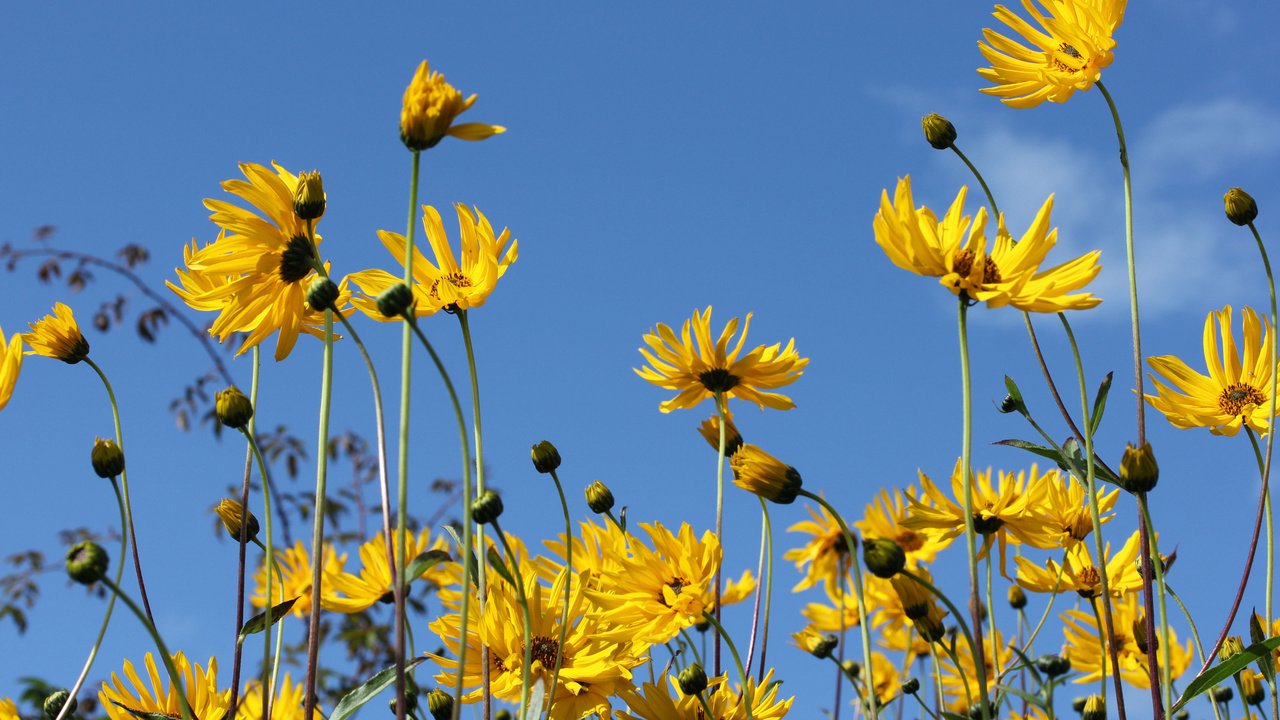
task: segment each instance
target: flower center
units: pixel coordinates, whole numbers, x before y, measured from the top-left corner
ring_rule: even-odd
[[[919,550],[924,544],[924,537],[912,530],[902,529],[893,540],[906,552],[911,552]]]
[[[296,235],[290,238],[281,256],[279,271],[280,278],[287,283],[294,283],[303,279],[311,272],[315,255],[314,248],[308,238],[302,235]]]
[[[430,296],[437,299],[440,297],[438,290],[441,282],[446,282],[454,288],[469,288],[473,286],[472,282],[470,278],[460,273],[452,273],[436,279],[433,283],[429,292]]]
[[[1079,73],[1087,63],[1082,53],[1069,43],[1063,42],[1058,47],[1056,52],[1049,55],[1048,62],[1057,71],[1073,75]]]
[[[690,583],[687,579],[681,577],[677,577],[663,585],[666,588],[670,588],[675,597],[681,595],[684,587]],[[658,600],[665,605],[670,607],[665,598],[665,593],[661,593]]]
[[[984,535],[989,535],[995,533],[1003,526],[1004,522],[1000,517],[984,517],[980,515],[974,515],[974,528],[977,533]]]
[[[1219,398],[1218,404],[1223,413],[1230,416],[1236,416],[1241,415],[1244,408],[1249,405],[1257,405],[1263,403],[1266,399],[1260,390],[1250,385],[1241,383],[1235,383],[1224,389]]]
[[[714,369],[703,372],[699,376],[699,380],[706,389],[714,393],[724,393],[739,385],[740,379],[725,369]]]
[[[540,662],[545,670],[551,671],[555,666],[556,660],[559,655],[559,645],[557,639],[546,636],[533,636],[530,653],[532,661]]]
[[[953,263],[953,271],[964,277],[969,277],[972,271],[975,257],[973,252],[967,249],[961,251],[956,257]],[[1001,282],[1002,276],[996,263],[989,257],[984,257],[982,263],[982,284],[992,284]]]
[[[1093,598],[1098,597],[1101,593],[1101,580],[1099,571],[1096,567],[1090,566],[1080,570],[1076,575],[1076,581],[1081,587],[1077,590],[1077,594],[1084,598]]]

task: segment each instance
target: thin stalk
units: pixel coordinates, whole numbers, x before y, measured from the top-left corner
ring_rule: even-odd
[[[1161,667],[1163,671],[1164,707],[1173,706],[1172,683],[1171,651],[1168,640],[1170,633],[1165,595],[1165,582],[1163,572],[1163,561],[1159,553],[1157,536],[1150,513],[1146,492],[1137,495],[1140,512],[1144,521],[1150,544],[1149,558],[1155,573],[1155,584],[1160,615],[1161,635],[1160,650],[1162,657]],[[1152,620],[1148,616],[1147,623],[1148,637],[1153,635]],[[1154,643],[1149,643],[1149,661],[1155,653]]]
[[[681,629],[679,633],[685,642],[689,647],[694,657],[694,661],[701,666],[705,667],[703,664],[702,658],[692,640],[685,629]]]
[[[1096,626],[1100,629],[1098,638],[1102,656],[1107,658],[1109,648],[1112,644],[1111,640],[1113,636],[1110,627],[1104,624],[1103,618],[1098,608],[1097,598],[1089,598],[1089,605],[1095,619]],[[1099,693],[1104,705],[1107,698],[1107,681],[1108,671],[1107,664],[1102,662],[1099,683]],[[1112,664],[1114,672],[1110,674],[1114,677],[1119,677],[1119,666]],[[1117,690],[1117,698],[1123,697],[1122,691]],[[1105,575],[1105,564],[1104,570],[1101,574]]]
[[[929,581],[907,569],[902,569],[900,574],[911,579],[937,597],[948,609],[960,628],[960,633],[965,639],[970,649],[971,655],[977,656],[977,649],[982,647],[982,643],[977,641],[957,608],[948,597]],[[934,643],[940,645],[943,643]]]
[[[764,579],[765,587],[765,597],[760,662],[757,678],[758,683],[762,683],[765,673],[767,648],[771,615],[772,588],[774,576],[773,565],[774,545],[771,518],[767,510],[767,506],[761,498],[762,508],[765,508],[764,514],[766,547]]]
[[[233,712],[238,708],[240,683],[243,655],[243,644],[239,633],[244,623],[244,603],[247,549],[249,542],[249,505],[248,498],[253,459],[252,449],[246,445],[246,450],[241,497],[242,519],[239,535],[237,539],[238,551],[237,584],[235,614],[233,659],[231,688],[228,706]],[[269,632],[266,636],[269,644]],[[271,717],[265,713],[262,717]]]
[[[993,195],[981,174],[958,147],[953,143],[951,148],[970,170],[980,184],[992,209],[992,216],[998,218],[999,211]]]
[[[332,390],[333,340],[333,310],[327,309],[324,314],[322,376],[317,447],[317,463],[312,542],[312,594],[308,628],[306,673],[303,717],[313,717],[316,699],[315,692],[318,667],[320,603],[323,592],[323,568],[324,510],[326,491],[329,425]]]
[[[557,651],[547,704],[546,717],[550,720],[563,661],[563,649],[569,617],[569,608],[573,583],[575,579],[573,571],[573,539],[571,519],[564,491],[554,468],[550,472],[558,493],[565,522],[566,534],[566,576],[562,610],[561,611],[559,632],[557,642]]]
[[[264,481],[263,487],[264,519],[266,543],[260,546],[264,553],[264,563],[268,568],[266,573],[264,601],[264,612],[269,612],[274,605],[273,576],[279,576],[281,583],[279,599],[283,600],[283,577],[279,570],[274,555],[271,519],[272,514],[269,489]],[[274,697],[282,645],[283,623],[278,621],[275,634],[275,653],[271,653],[270,628],[264,633],[263,702],[262,717],[271,718],[270,710]],[[255,458],[260,472],[265,477],[266,463],[256,442],[252,423],[242,431]]]
[[[1264,267],[1267,279],[1270,303],[1270,318],[1271,330],[1268,351],[1269,366],[1272,370],[1271,391],[1269,395],[1269,425],[1273,422],[1277,411],[1277,392],[1280,386],[1274,375],[1277,360],[1280,356],[1278,330],[1277,300],[1274,277],[1268,255],[1261,237],[1254,223],[1250,221],[1248,225],[1255,239]],[[1265,611],[1266,622],[1269,627],[1272,620],[1274,575],[1274,528],[1271,510],[1269,487],[1269,477],[1272,464],[1274,445],[1274,433],[1268,431],[1265,458],[1262,469],[1262,493],[1266,499],[1266,515],[1267,543]],[[1271,694],[1274,705],[1275,700],[1274,681]]]
[[[501,529],[497,517],[492,520],[494,532],[510,560],[516,594],[523,616],[523,653],[521,675],[521,697],[518,718],[528,718],[528,705],[530,689],[530,679],[532,656],[532,622],[525,585],[520,568],[519,560],[505,534]]]
[[[975,666],[980,694],[980,704],[983,720],[990,720],[991,715],[986,684],[986,669],[984,655],[976,545],[976,533],[973,514],[971,465],[972,427],[972,396],[967,329],[967,312],[969,299],[963,292],[958,300],[958,323],[962,385],[962,406],[963,420],[961,464],[963,505],[965,516],[965,532],[970,591],[970,613],[975,634],[973,646]]]
[[[995,629],[998,625],[995,615],[995,607],[993,592],[991,546],[993,542],[993,537],[989,536],[984,539],[986,554],[985,593],[989,625]],[[996,635],[994,631],[991,636],[991,643],[990,647],[993,677],[999,678],[1002,673],[999,660],[999,649]]]
[[[715,392],[713,396],[719,422],[719,434],[716,479],[716,514],[715,531],[718,542],[725,548],[723,532],[724,465],[726,455],[727,433],[726,403],[722,392]],[[716,568],[715,579],[714,610],[717,622],[721,619],[722,578],[722,563]],[[719,621],[716,628],[714,659],[714,673],[717,677],[721,672],[721,638]]]
[[[485,490],[484,475],[480,391],[467,310],[458,310],[456,314],[459,320],[467,356],[472,395],[472,405],[475,457],[476,497],[480,497]],[[483,719],[488,720],[492,717],[492,698],[490,680],[490,651],[487,645],[481,644],[482,659],[483,705]],[[478,600],[481,613],[486,605],[487,579],[486,563],[481,559],[477,562],[479,577]],[[476,529],[482,559],[485,552],[486,543],[484,526],[478,525]]]
[[[1168,594],[1180,608],[1188,623],[1192,635],[1194,647],[1201,662],[1205,662],[1205,654],[1203,645],[1196,625],[1192,616],[1180,598],[1170,586],[1166,585],[1165,589]],[[1210,695],[1206,694],[1206,699],[1212,704],[1216,720],[1222,720],[1221,713],[1217,703],[1213,701]]]
[[[704,619],[711,623],[724,639],[724,643],[729,649],[735,663],[742,686],[742,698],[747,720],[753,720],[754,695],[749,686],[749,678],[746,672],[740,656],[732,640],[713,614],[703,611]]]
[[[1035,628],[1029,634],[1025,644],[1021,649],[1022,654],[1031,655],[1032,648],[1035,640],[1042,629],[1052,611],[1065,571],[1068,551],[1064,550],[1062,559],[1059,564],[1059,569],[1054,586],[1049,596],[1049,600],[1043,613]],[[1019,614],[1025,621],[1025,613],[1020,609]]]
[[[172,658],[162,638],[154,624],[148,619],[142,609],[116,584],[104,577],[98,581],[103,584],[131,610],[140,621],[151,636],[156,645],[171,683],[172,687],[176,688],[180,702],[180,708],[183,720],[194,720],[195,715],[189,703],[182,678],[173,664]]]
[[[765,500],[757,496],[762,508],[761,533],[757,575],[759,579],[753,604],[751,632],[749,639],[746,666],[748,671],[752,670],[755,648],[758,632],[763,591],[763,579],[765,556],[765,536],[767,520],[767,505]]]

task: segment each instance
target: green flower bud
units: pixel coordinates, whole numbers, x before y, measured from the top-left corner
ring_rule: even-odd
[[[692,663],[680,672],[677,678],[680,689],[683,694],[689,696],[696,696],[708,687],[708,679],[701,665],[697,663]]]
[[[1158,481],[1159,469],[1151,447],[1149,443],[1144,443],[1141,448],[1135,448],[1131,444],[1127,444],[1121,460],[1120,475],[1120,484],[1122,488],[1134,493],[1147,492],[1154,489]]]
[[[1258,215],[1258,208],[1254,199],[1239,187],[1233,187],[1224,196],[1224,201],[1226,216],[1231,222],[1240,226],[1248,225],[1254,221]]]
[[[409,287],[403,283],[397,283],[380,294],[376,300],[378,310],[385,317],[400,317],[406,315],[410,310],[413,304],[413,295]]]
[[[428,704],[428,708],[434,720],[448,720],[451,718],[453,709],[453,700],[452,696],[438,688],[429,693],[427,697]]]
[[[482,525],[493,523],[503,512],[503,506],[500,496],[491,490],[486,490],[481,496],[473,501],[471,505],[472,520]]]
[[[856,680],[859,676],[861,671],[861,665],[852,659],[847,659],[840,665],[844,673],[848,678]]]
[[[125,465],[124,455],[121,449],[115,441],[110,439],[96,438],[91,453],[91,463],[96,474],[101,478],[108,479],[118,476],[123,472]]]
[[[494,716],[495,720],[512,720],[512,714],[509,710],[501,709],[496,712]]]
[[[1070,663],[1068,658],[1062,655],[1051,654],[1042,656],[1036,660],[1036,666],[1039,671],[1045,673],[1050,679],[1055,678],[1064,674],[1070,670]]]
[[[1008,591],[1008,601],[1011,608],[1018,610],[1024,608],[1027,604],[1027,597],[1022,587],[1015,585],[1011,585]]]
[[[70,700],[67,711],[69,716],[76,711],[78,704],[75,698],[71,696],[67,689],[61,689],[54,692],[44,699],[42,710],[49,720],[55,720],[63,707]]]
[[[416,688],[412,683],[410,677],[406,675],[405,709],[407,714],[415,712],[418,707],[418,702]],[[397,700],[393,695],[388,702],[388,707],[392,715],[396,715],[396,706]],[[449,718],[449,715],[444,716]]]
[[[1076,697],[1072,702],[1072,708],[1075,712],[1079,713],[1083,713],[1084,708],[1088,698],[1082,697]]]
[[[1149,638],[1147,632],[1145,616],[1140,615],[1133,620],[1131,627],[1132,636],[1137,647],[1141,653],[1145,655],[1149,652],[1149,640],[1158,650],[1159,644],[1159,637]]]
[[[951,148],[957,138],[957,133],[952,123],[942,116],[936,113],[930,113],[922,118],[922,127],[927,141],[935,149],[943,150]]]
[[[337,310],[335,303],[340,294],[339,288],[331,279],[318,276],[312,281],[308,290],[306,299],[309,306],[316,311],[326,310]]]
[[[1263,702],[1265,695],[1259,674],[1251,668],[1246,668],[1240,672],[1239,679],[1242,690],[1242,699],[1249,705],[1259,705]]]
[[[1189,711],[1184,708],[1173,714],[1174,720],[1190,720],[1190,715]]]
[[[313,220],[322,217],[326,208],[326,197],[321,176],[318,171],[304,172],[298,174],[298,182],[294,192],[293,203],[294,211],[298,218],[305,220]]]
[[[544,440],[532,446],[531,455],[532,461],[537,472],[544,474],[550,473],[558,468],[561,463],[561,459],[557,449],[551,442]]]
[[[1092,695],[1086,700],[1082,714],[1082,720],[1106,720],[1106,707],[1105,698],[1099,695]]]
[[[609,512],[614,505],[615,500],[609,488],[600,481],[596,480],[586,487],[585,492],[587,503],[592,512],[599,514],[603,514]]]
[[[883,579],[888,579],[894,577],[905,567],[906,561],[905,551],[894,541],[876,538],[868,538],[863,541],[864,561],[869,570],[875,575]]]
[[[1214,686],[1210,691],[1211,698],[1216,702],[1221,703],[1227,703],[1234,699],[1234,691],[1229,685]]]
[[[105,550],[100,546],[90,541],[83,541],[73,546],[66,555],[66,567],[69,575],[74,581],[86,585],[91,585],[104,577],[109,565],[109,558]]]
[[[215,412],[218,419],[223,425],[236,429],[242,429],[246,427],[254,412],[251,402],[236,386],[230,386],[216,394],[215,407]]]
[[[908,695],[913,695],[918,692],[920,685],[919,681],[915,678],[910,678],[901,685],[901,693]]]

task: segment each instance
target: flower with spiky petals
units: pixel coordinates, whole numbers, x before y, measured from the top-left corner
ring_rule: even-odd
[[[612,627],[605,635],[612,638],[627,638],[651,644],[665,643],[681,630],[703,621],[703,613],[715,610],[714,578],[723,558],[719,539],[709,530],[697,539],[691,526],[685,522],[675,536],[660,524],[640,524],[654,545],[652,551],[635,537],[629,542],[629,556],[622,560],[620,572],[600,577],[599,591],[588,591],[589,598],[599,610],[602,622]],[[756,585],[749,571],[745,571],[738,582],[728,581],[722,591],[721,604],[726,605],[742,601]]]
[[[1054,536],[1053,543],[1042,549],[1069,548],[1085,539],[1093,529],[1090,507],[1086,499],[1086,490],[1083,484],[1060,472],[1052,470],[1046,474],[1045,491],[1038,509],[1048,529]],[[1105,524],[1115,517],[1112,511],[1119,495],[1119,489],[1110,490],[1099,489],[1096,494],[1101,523]]]
[[[1096,598],[1102,595],[1101,574],[1102,570],[1092,558],[1088,543],[1077,542],[1068,549],[1062,566],[1050,558],[1042,568],[1027,558],[1020,556],[1014,558],[1018,566],[1017,581],[1020,586],[1032,592],[1053,593],[1073,591],[1085,598]],[[1142,586],[1142,580],[1138,570],[1139,535],[1135,531],[1116,554],[1111,554],[1109,541],[1104,548],[1109,557],[1104,564],[1109,591],[1114,598],[1137,592]]]
[[[1100,79],[1101,71],[1113,62],[1114,33],[1123,20],[1126,0],[1022,0],[1023,7],[1040,27],[1036,27],[1002,5],[996,5],[994,16],[1023,38],[1028,46],[990,29],[983,29],[985,42],[979,42],[979,49],[993,67],[979,69],[978,73],[996,86],[980,90],[984,93],[999,97],[1006,105],[1021,109],[1034,107],[1044,102],[1066,102],[1076,90],[1087,91]]]
[[[22,720],[19,714],[15,703],[10,699],[6,697],[0,697],[0,720]]]
[[[271,703],[271,720],[304,720],[304,706],[303,702],[305,687],[303,683],[293,683],[290,674],[286,672],[276,694]],[[262,720],[262,694],[260,681],[252,680],[246,684],[235,720]],[[323,716],[318,707],[313,709],[312,720],[322,720]]]
[[[791,591],[800,592],[824,581],[828,586],[835,586],[840,578],[841,568],[848,566],[848,550],[843,532],[834,516],[824,506],[817,509],[805,504],[811,520],[803,520],[787,528],[787,532],[801,532],[812,536],[803,546],[785,551],[783,559],[793,561],[804,576]]]
[[[393,599],[392,574],[388,560],[387,545],[384,535],[380,532],[358,549],[361,565],[358,575],[341,570],[325,573],[321,606],[326,610],[349,614],[363,611],[378,602],[390,603]],[[441,536],[432,541],[429,529],[425,528],[415,537],[411,535],[406,538],[407,557],[411,560],[430,550],[447,552],[449,546]],[[420,577],[438,586],[448,583],[449,574],[438,564],[423,573]],[[398,543],[392,542],[392,553],[397,552]]]
[[[21,333],[14,333],[6,343],[2,327],[0,330],[0,411],[6,406],[11,398],[21,367],[23,359],[23,341]]]
[[[1079,684],[1095,682],[1101,678],[1105,663],[1108,677],[1116,673],[1116,667],[1102,653],[1098,621],[1092,611],[1085,610],[1067,610],[1061,614],[1065,640],[1064,654],[1069,658],[1073,669],[1083,674],[1073,680]],[[1146,652],[1141,649],[1131,630],[1135,622],[1145,617],[1141,609],[1139,594],[1133,593],[1112,604],[1112,624],[1116,637],[1109,643],[1117,647],[1118,673],[1124,681],[1137,688],[1150,689],[1150,678]],[[1162,657],[1165,647],[1169,649],[1171,677],[1176,681],[1188,668],[1192,660],[1191,643],[1179,644],[1176,633],[1170,628],[1168,636],[1161,635],[1158,622],[1156,628]]]
[[[419,151],[433,147],[445,137],[450,136],[469,141],[478,141],[506,131],[504,127],[480,123],[452,124],[456,117],[471,107],[478,97],[474,94],[464,99],[461,93],[446,81],[442,73],[430,71],[428,61],[422,60],[404,94],[400,124],[401,139],[410,150]]]
[[[875,239],[896,266],[922,276],[940,278],[940,283],[953,293],[994,308],[1008,305],[1029,312],[1053,312],[1092,308],[1102,301],[1087,292],[1078,292],[1098,274],[1100,251],[1092,251],[1066,263],[1042,271],[1040,265],[1057,241],[1057,229],[1049,229],[1053,195],[1045,201],[1026,233],[1016,243],[1005,228],[1003,216],[999,217],[996,241],[989,249],[985,233],[987,210],[981,207],[973,218],[963,214],[968,187],[963,187],[941,221],[928,207],[915,207],[909,175],[899,180],[891,203],[887,190],[883,192],[880,207],[873,221]]]
[[[914,656],[924,656],[929,654],[931,645],[914,630],[913,620],[907,615],[903,600],[896,588],[901,587],[919,590],[920,594],[911,596],[924,599],[927,616],[930,606],[937,607],[935,599],[925,590],[911,579],[901,575],[888,581],[871,575],[864,578],[864,593],[866,597],[870,626],[878,635],[877,643],[882,647],[899,652],[908,651]],[[916,568],[912,573],[928,582],[933,583],[933,577],[926,568]],[[945,612],[939,610],[939,617],[945,616]],[[919,608],[914,608],[912,612],[919,612]]]
[[[182,702],[177,688],[172,683],[162,664],[159,669],[153,655],[149,652],[145,654],[146,683],[128,660],[124,661],[123,670],[127,683],[113,671],[110,684],[104,682],[98,695],[101,706],[111,720],[134,720],[142,713],[156,713],[173,718],[182,717]],[[191,665],[183,653],[178,652],[171,657],[176,671],[181,677],[190,708],[195,718],[221,718],[228,709],[230,690],[219,691],[217,687],[217,659],[210,658],[207,671],[198,664]]]
[[[572,539],[572,556],[574,573],[580,578],[592,581],[592,589],[598,589],[600,577],[622,572],[621,561],[627,557],[628,537],[613,524],[600,525],[589,521],[580,522],[580,536]],[[562,533],[557,540],[544,540],[543,544],[553,556],[540,556],[532,560],[540,577],[549,583],[565,568],[566,549],[565,537]]]
[[[882,489],[879,495],[866,508],[863,519],[853,524],[864,538],[874,538],[891,540],[900,546],[906,555],[908,567],[917,569],[923,563],[931,563],[938,553],[952,543],[952,539],[929,533],[923,533],[903,525],[910,512],[910,500],[916,499],[920,492],[912,485],[905,490],[895,488],[891,496],[887,489]],[[919,501],[928,504],[927,498]]]
[[[459,203],[454,206],[459,221],[461,258],[455,256],[440,215],[434,207],[423,205],[423,225],[436,262],[429,262],[415,244],[413,250],[413,304],[415,316],[424,317],[442,310],[453,312],[482,306],[508,268],[518,257],[518,244],[506,227],[498,234],[483,213]],[[352,303],[370,318],[384,322],[400,320],[399,316],[386,317],[378,310],[376,297],[404,280],[378,268],[353,273],[350,278],[366,297],[357,297]],[[378,237],[397,262],[404,263],[406,239],[397,233],[379,230]]]
[[[848,629],[858,627],[860,623],[860,616],[858,612],[858,596],[851,592],[844,592],[824,582],[823,589],[827,599],[827,603],[815,602],[808,602],[801,611],[802,616],[808,621],[810,627],[816,631],[826,633],[841,633]],[[867,577],[863,580],[871,583]],[[881,582],[886,582],[875,577]]]
[[[310,553],[301,540],[297,540],[292,548],[278,549],[274,551],[283,577],[272,577],[273,606],[285,600],[297,598],[291,610],[292,614],[300,618],[310,614],[313,571],[311,564]],[[324,549],[325,555],[322,572],[328,575],[340,573],[347,559],[346,554],[339,556],[331,545],[325,544]],[[266,580],[265,569],[261,566],[254,576],[255,588],[251,601],[255,607],[265,607]]]
[[[649,365],[635,371],[640,377],[660,387],[679,392],[677,396],[660,404],[661,413],[690,408],[719,393],[726,399],[736,397],[766,407],[782,410],[793,409],[794,403],[784,395],[762,391],[790,385],[801,376],[809,361],[796,353],[793,338],[783,350],[780,344],[757,347],[741,356],[752,316],[749,312],[736,345],[730,351],[729,344],[739,325],[738,318],[732,318],[713,344],[710,327],[711,309],[709,305],[703,312],[694,311],[693,319],[684,322],[680,338],[662,322],[643,338],[648,348],[639,348]]]
[[[644,683],[641,690],[627,689],[620,696],[627,706],[627,712],[618,711],[612,716],[618,720],[689,720],[693,718],[703,718],[705,712],[698,698],[681,693],[676,676],[668,676],[669,686]],[[781,682],[773,682],[773,670],[769,669],[760,683],[749,677],[746,695],[751,698],[751,716],[757,720],[780,720],[785,717],[795,698],[778,699]],[[714,720],[744,720],[748,717],[741,688],[730,688],[727,676],[710,677],[708,689],[702,694]],[[767,688],[762,693],[759,688]]]
[[[967,715],[969,698],[977,699],[980,695],[977,679],[977,668],[969,643],[958,639],[955,645],[955,651],[959,664],[946,654],[939,654],[937,658],[947,708],[952,711]],[[988,694],[994,694],[995,686],[999,679],[996,674],[992,648],[999,648],[999,668],[1008,668],[1013,660],[1012,643],[1006,644],[1001,633],[996,629],[989,627],[983,639],[984,676]]]
[[[59,301],[54,307],[54,314],[46,316],[35,322],[29,324],[30,332],[23,334],[22,339],[32,349],[25,351],[27,355],[39,355],[60,360],[69,364],[79,363],[89,355],[89,344],[81,332],[70,308]]]
[[[317,274],[319,234],[315,236],[315,245],[309,240],[307,222],[297,217],[292,202],[299,178],[274,162],[274,171],[251,162],[239,165],[246,179],[222,182],[223,189],[256,208],[256,212],[223,200],[205,199],[205,206],[212,211],[211,220],[223,230],[216,241],[198,250],[184,250],[186,272],[179,271],[180,286],[168,282],[169,287],[195,309],[217,309],[219,313],[209,332],[223,342],[234,333],[249,333],[235,354],[239,355],[278,331],[275,359],[280,361],[289,355],[300,333],[322,337],[323,312],[310,308],[306,301],[307,289]],[[348,315],[350,294],[345,279],[338,285],[340,293],[335,305]]]
[[[884,654],[879,652],[872,652],[871,659],[872,670],[871,674],[874,678],[874,687],[878,703],[882,706],[901,694],[903,678],[897,665]],[[857,681],[860,688],[859,695],[866,697],[868,672],[860,672]]]
[[[631,685],[631,669],[641,664],[645,647],[628,640],[613,640],[602,637],[598,618],[589,613],[582,583],[575,583],[569,601],[570,626],[566,627],[562,649],[559,640],[567,572],[559,574],[550,588],[542,586],[533,567],[525,562],[519,571],[524,579],[531,621],[531,652],[530,683],[540,683],[549,691],[557,656],[562,662],[551,715],[552,720],[576,720],[596,712],[609,716],[609,698]],[[515,591],[509,583],[501,581],[490,584],[482,617],[470,616],[464,638],[468,648],[466,664],[462,669],[464,688],[473,688],[462,696],[463,703],[477,702],[483,695],[483,661],[480,649],[482,644],[489,649],[490,685],[494,698],[517,702],[521,699],[524,646],[524,619]],[[462,643],[461,617],[456,613],[440,617],[429,625],[448,649],[451,657],[429,654],[442,670],[434,677],[441,687],[454,688],[459,670],[457,659]],[[473,590],[471,608],[481,607]]]
[[[1267,360],[1273,330],[1268,320],[1246,307],[1243,311],[1243,358],[1238,349],[1232,327],[1232,306],[1226,306],[1220,311],[1211,312],[1206,318],[1204,326],[1203,349],[1209,376],[1203,375],[1175,356],[1148,357],[1147,362],[1160,377],[1149,375],[1157,391],[1155,395],[1146,395],[1146,400],[1178,428],[1207,427],[1215,435],[1235,436],[1243,425],[1262,435],[1270,429],[1269,402],[1275,376]]]

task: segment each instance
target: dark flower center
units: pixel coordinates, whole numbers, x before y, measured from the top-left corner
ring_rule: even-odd
[[[1260,390],[1250,385],[1241,383],[1235,383],[1224,389],[1219,398],[1218,404],[1223,413],[1230,416],[1236,416],[1241,415],[1244,408],[1249,405],[1257,405],[1263,403],[1266,399]]]
[[[729,391],[739,384],[740,379],[725,369],[714,369],[703,372],[699,376],[699,380],[706,389],[714,393],[721,393]]]
[[[312,271],[315,258],[314,247],[308,238],[302,235],[297,235],[290,238],[285,249],[282,253],[279,271],[280,278],[287,283],[295,283],[306,277]]]
[[[901,529],[894,540],[904,551],[911,552],[919,550],[924,544],[924,537],[916,532],[906,529]]]
[[[430,296],[439,299],[440,296],[438,291],[440,283],[446,280],[452,285],[457,288],[469,288],[473,286],[470,278],[460,273],[451,273],[435,280],[432,284],[431,288],[429,292]]]
[[[998,517],[983,517],[979,515],[975,515],[974,520],[974,528],[977,533],[984,535],[989,535],[998,531],[1003,526],[1004,521]]]
[[[1056,53],[1049,54],[1048,59],[1049,64],[1057,71],[1073,75],[1080,72],[1087,63],[1082,53],[1069,43],[1063,42],[1058,47]]]
[[[971,274],[975,257],[973,252],[969,250],[962,250],[956,257],[953,264],[953,271],[962,276],[967,277]],[[1002,277],[997,265],[990,257],[984,257],[982,268],[982,284],[992,284],[1001,282]]]
[[[1099,571],[1096,567],[1091,566],[1081,569],[1076,575],[1077,583],[1082,586],[1076,593],[1082,597],[1087,598],[1099,597],[1101,591],[1101,579]]]
[[[684,587],[690,583],[687,579],[681,577],[677,577],[665,584],[665,587],[670,587],[675,595],[680,596]],[[664,593],[659,593],[659,601],[670,608],[666,601]]]
[[[559,653],[559,644],[555,638],[544,636],[533,636],[531,645],[530,654],[532,661],[540,662],[547,671],[553,670]]]

